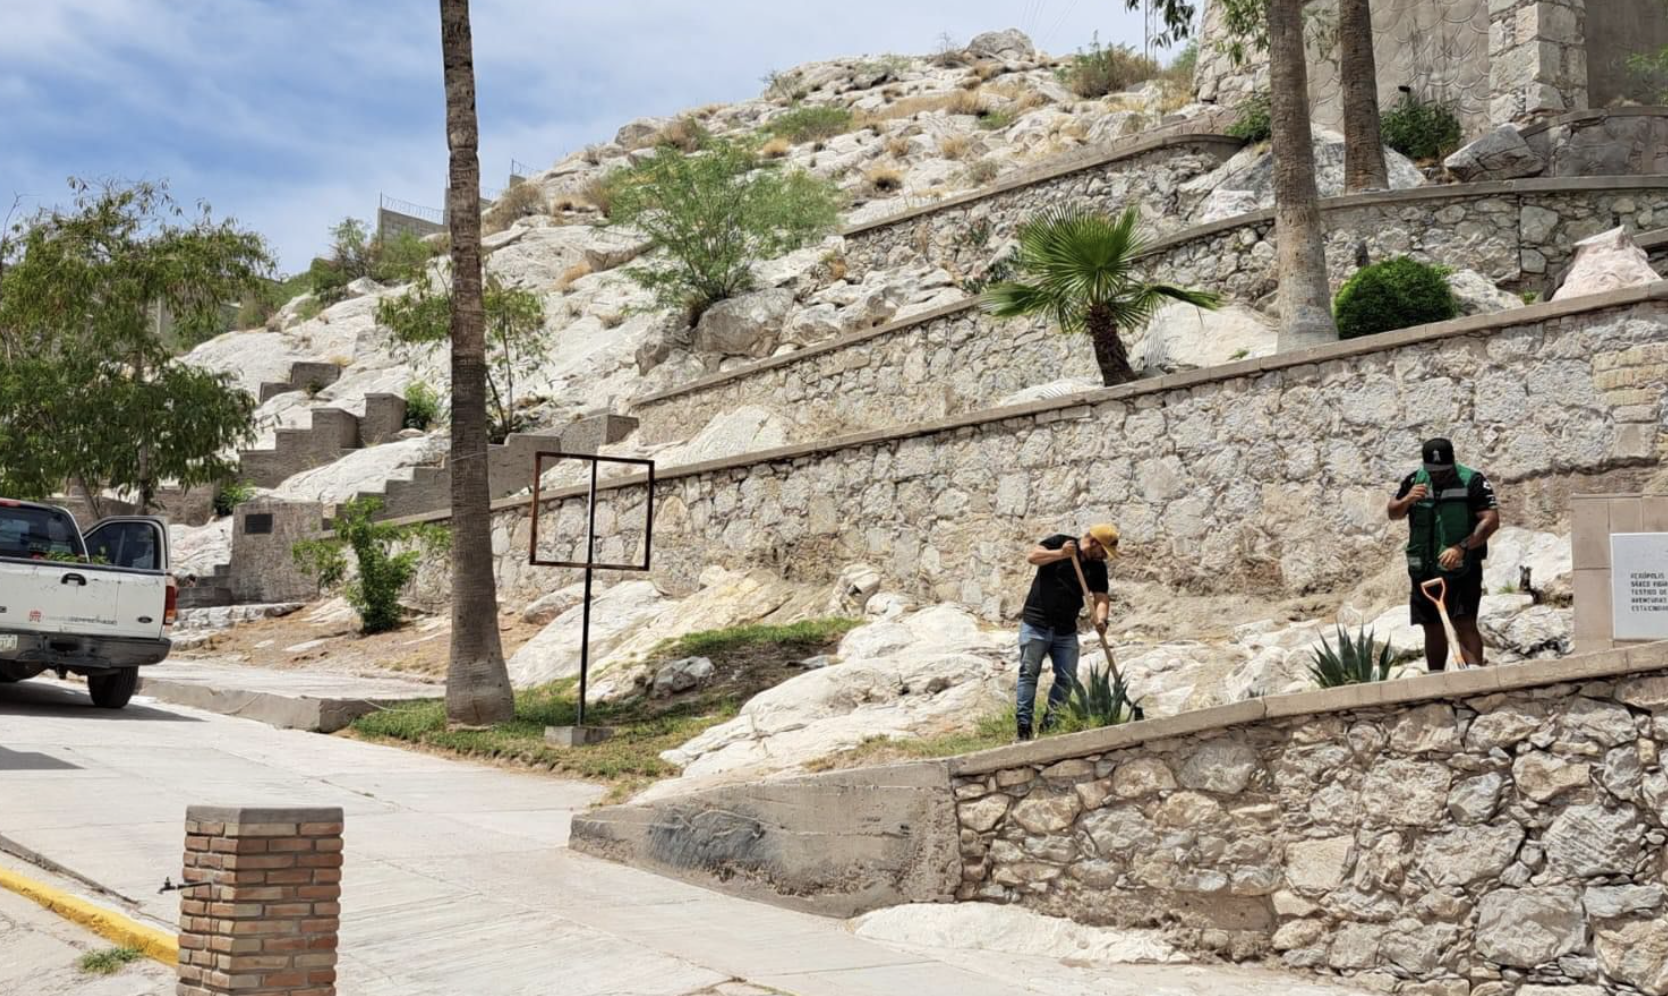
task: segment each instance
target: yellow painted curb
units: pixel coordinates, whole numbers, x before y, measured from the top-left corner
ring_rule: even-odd
[[[137,949],[149,957],[168,965],[176,965],[178,961],[178,935],[139,922],[121,914],[0,866],[0,887],[25,897],[66,919],[81,925],[118,945]]]

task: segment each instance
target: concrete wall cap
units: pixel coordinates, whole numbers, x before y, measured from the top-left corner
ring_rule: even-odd
[[[344,821],[343,807],[297,807],[189,805],[185,818],[190,821],[241,824],[340,823]]]

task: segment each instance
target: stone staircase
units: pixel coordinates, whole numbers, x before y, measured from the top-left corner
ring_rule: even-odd
[[[323,361],[302,361],[292,364],[286,381],[261,383],[259,390],[259,401],[263,403],[278,395],[298,391],[308,391],[315,393],[334,383],[340,378],[341,368],[334,363]]]
[[[189,586],[183,585],[178,589],[178,608],[182,610],[233,605],[234,599],[230,581],[231,564],[227,563],[214,565],[212,574],[206,577],[200,576],[195,579],[195,583]]]
[[[367,394],[365,416],[358,416],[345,409],[328,406],[313,408],[309,413],[309,426],[277,429],[274,448],[245,450],[239,453],[243,480],[258,487],[269,488],[276,487],[293,475],[331,463],[353,450],[387,441],[404,426],[405,402],[401,396],[390,394]]]

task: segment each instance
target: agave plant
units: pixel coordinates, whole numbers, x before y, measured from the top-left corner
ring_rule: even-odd
[[[1336,628],[1337,645],[1336,650],[1323,635],[1322,646],[1313,651],[1314,659],[1309,666],[1310,674],[1320,688],[1331,688],[1345,685],[1389,680],[1396,660],[1393,647],[1388,643],[1378,644],[1372,631],[1361,629],[1354,639],[1340,626]]]
[[[1139,703],[1132,698],[1127,687],[1119,676],[1091,667],[1087,683],[1080,681],[1074,675],[1070,679],[1070,691],[1066,704],[1067,729],[1078,730],[1115,725],[1143,719],[1144,713]]]

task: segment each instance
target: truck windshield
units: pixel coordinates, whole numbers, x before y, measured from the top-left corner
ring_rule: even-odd
[[[80,535],[72,518],[63,512],[54,509],[0,505],[0,557],[35,559],[52,559],[83,556]]]

